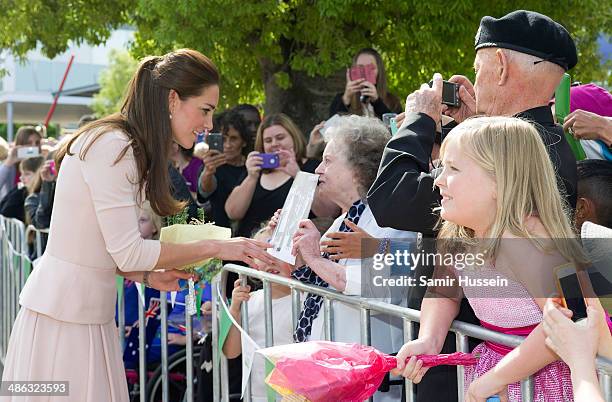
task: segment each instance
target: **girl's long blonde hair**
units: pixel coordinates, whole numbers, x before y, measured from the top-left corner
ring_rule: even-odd
[[[542,224],[549,235],[554,247],[562,256],[571,261],[583,261],[582,253],[571,226],[569,210],[559,191],[556,174],[545,147],[536,128],[528,122],[514,117],[477,117],[465,121],[455,128],[442,145],[439,156],[443,157],[449,142],[456,142],[462,150],[495,180],[497,197],[495,218],[487,233],[486,247],[490,256],[494,256],[499,246],[502,234],[506,231],[517,237],[530,239],[538,248],[548,251],[543,242],[527,230],[525,221],[528,216],[538,216]],[[456,251],[457,244],[466,246],[475,243],[474,232],[470,229],[445,220],[439,233],[440,247],[449,251]]]

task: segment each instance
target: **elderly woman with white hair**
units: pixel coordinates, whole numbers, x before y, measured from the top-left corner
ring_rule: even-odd
[[[366,193],[375,178],[382,154],[390,135],[385,126],[378,119],[356,116],[343,117],[339,124],[328,130],[328,143],[323,154],[323,160],[314,173],[319,174],[319,194],[336,203],[342,209],[342,214],[334,222],[321,241],[319,232],[310,220],[303,220],[294,238],[293,250],[299,262],[306,264],[294,271],[293,277],[306,282],[335,289],[346,294],[365,296],[363,291],[373,287],[367,272],[373,266],[370,258],[358,258],[373,255],[372,251],[361,250],[360,254],[330,256],[327,252],[321,253],[322,248],[330,239],[341,238],[344,233],[355,232],[360,238],[368,237],[377,239],[373,243],[380,246],[378,252],[388,251],[390,239],[405,239],[401,243],[407,245],[416,243],[417,233],[379,227],[366,202]],[[396,352],[402,343],[402,318],[372,314],[371,335],[372,345],[385,352]],[[307,295],[294,336],[297,342],[324,338],[324,313],[321,308],[322,302],[320,297]],[[336,302],[333,306],[333,323],[332,340],[346,342],[360,342],[360,310]],[[381,287],[366,296],[381,298],[396,304],[405,304],[407,288],[398,289],[396,293]],[[399,387],[393,387],[389,393],[377,395],[376,400],[397,400],[402,396]],[[323,247],[324,251],[338,251],[335,247]],[[387,266],[387,276],[390,271]]]

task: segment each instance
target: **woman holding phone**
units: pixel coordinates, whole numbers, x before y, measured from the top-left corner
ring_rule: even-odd
[[[388,91],[385,68],[380,54],[372,48],[364,48],[357,53],[353,59],[352,66],[346,73],[346,84],[344,92],[336,95],[330,107],[330,117],[336,114],[353,114],[382,119],[384,113],[402,113],[402,106],[398,97]]]
[[[185,244],[173,244],[141,238],[138,223],[139,209],[147,199],[156,215],[167,216],[181,211],[185,205],[171,197],[168,173],[168,161],[173,142],[191,149],[199,132],[212,128],[212,116],[219,99],[219,75],[215,66],[208,58],[194,50],[182,49],[161,56],[144,58],[128,86],[125,100],[120,112],[83,126],[58,152],[57,161],[59,174],[47,248],[20,295],[21,309],[13,326],[2,381],[66,381],[69,385],[68,396],[61,400],[76,402],[127,402],[129,397],[114,318],[116,297],[115,274],[161,290],[179,290],[178,279],[190,278],[190,274],[172,269],[210,257],[237,260],[256,266],[255,260],[272,261],[264,249],[269,245],[254,240],[237,238],[225,241],[196,241]],[[1,402],[23,400],[16,396],[0,397]]]
[[[8,156],[0,166],[0,200],[19,183],[18,170],[19,163],[23,160],[24,156],[28,152],[21,152],[19,150],[26,151],[26,148],[37,148],[39,152],[32,156],[38,156],[40,151],[42,136],[40,132],[33,126],[21,126],[17,132],[14,145],[9,147]]]
[[[199,195],[202,202],[210,201],[212,219],[217,226],[231,227],[230,220],[225,212],[225,202],[232,191],[242,180],[247,171],[245,165],[246,157],[253,149],[251,132],[247,123],[239,111],[232,109],[221,118],[219,124],[221,133],[223,137],[223,154],[216,150],[208,150],[204,157],[204,167],[199,176],[198,187]]]
[[[255,143],[255,151],[249,153],[246,162],[247,173],[243,178],[240,185],[233,189],[225,204],[225,210],[229,218],[240,221],[236,235],[247,237],[263,222],[271,218],[277,209],[282,207],[297,173],[301,171],[313,173],[318,165],[318,161],[306,158],[306,143],[303,135],[299,129],[289,117],[283,114],[274,114],[266,117],[258,128]],[[263,168],[273,162],[270,154],[278,155],[279,165],[274,168]]]

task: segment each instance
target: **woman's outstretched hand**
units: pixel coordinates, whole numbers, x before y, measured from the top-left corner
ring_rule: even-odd
[[[214,257],[224,260],[228,260],[243,261],[251,267],[257,269],[261,263],[268,264],[274,263],[276,259],[267,253],[266,249],[273,247],[269,243],[241,237],[237,237],[228,240],[214,241],[215,252]]]

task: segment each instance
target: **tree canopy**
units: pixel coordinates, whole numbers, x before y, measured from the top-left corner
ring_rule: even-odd
[[[136,27],[135,42],[130,50],[135,57],[163,53],[181,47],[190,47],[201,51],[213,59],[222,73],[222,106],[244,101],[265,101],[266,112],[286,111],[309,116],[311,123],[327,116],[325,101],[344,88],[344,72],[354,54],[363,47],[374,47],[383,54],[391,91],[403,98],[438,71],[446,77],[456,73],[473,76],[474,38],[481,17],[485,15],[500,16],[517,9],[530,9],[547,15],[566,26],[576,41],[579,51],[579,64],[571,73],[575,79],[585,82],[596,81],[609,85],[611,64],[602,65],[596,43],[598,35],[612,33],[612,3],[590,0],[556,2],[465,0],[452,1],[374,0],[260,0],[249,2],[238,0],[139,0],[135,2],[124,0],[0,0],[4,11],[0,16],[0,46],[22,56],[39,44],[43,52],[52,57],[66,49],[69,40],[102,43],[114,29],[126,23]]]

